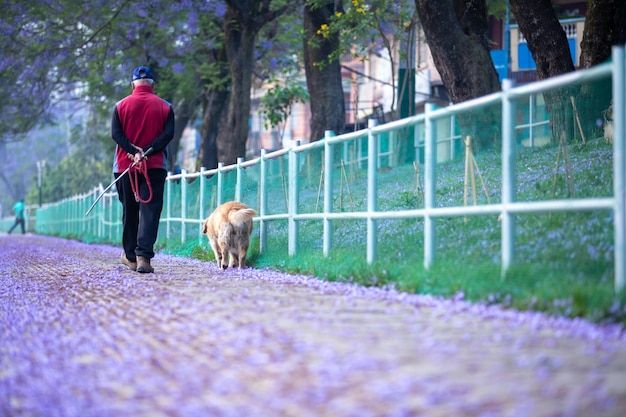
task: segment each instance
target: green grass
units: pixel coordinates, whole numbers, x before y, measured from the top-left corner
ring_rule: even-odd
[[[333,221],[333,249],[327,258],[323,258],[321,246],[321,222],[301,222],[298,252],[294,257],[287,257],[286,222],[276,222],[272,226],[267,252],[259,253],[258,235],[254,235],[248,257],[250,266],[313,275],[322,279],[368,286],[393,286],[402,291],[446,297],[454,297],[523,310],[533,310],[566,317],[581,317],[596,322],[626,324],[626,295],[616,295],[614,290],[612,213],[606,209],[580,213],[563,213],[524,215],[517,216],[516,259],[505,277],[500,274],[500,223],[496,215],[437,219],[437,255],[435,264],[427,271],[423,266],[423,221],[419,219],[381,220],[378,224],[378,258],[373,265],[366,264],[365,222],[360,220]],[[558,146],[539,149],[519,149],[517,157],[517,201],[532,201],[570,198],[563,162],[555,176]],[[575,198],[612,195],[612,148],[602,140],[593,140],[584,145],[569,145]],[[423,207],[422,197],[416,186],[414,166],[403,166],[382,172],[379,181],[379,211]],[[464,159],[458,159],[438,166],[437,181],[437,201],[440,206],[464,205]],[[475,156],[491,202],[500,202],[501,156],[496,152],[486,152]],[[212,261],[213,255],[205,239],[182,245],[170,242],[164,250],[170,253]],[[361,172],[350,186],[357,207],[364,207],[366,176]],[[311,189],[301,191],[301,213],[316,205],[318,186],[312,182]],[[485,192],[477,176],[477,204],[486,204]]]

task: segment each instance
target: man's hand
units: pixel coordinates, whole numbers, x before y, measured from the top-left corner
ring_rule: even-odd
[[[135,150],[134,154],[132,157],[133,163],[135,164],[139,164],[139,163],[143,158],[144,152],[143,154],[143,149],[133,144],[132,145]]]
[[[137,152],[134,154],[133,161],[135,164],[139,164],[139,163],[143,158],[143,152],[141,151],[142,152]]]

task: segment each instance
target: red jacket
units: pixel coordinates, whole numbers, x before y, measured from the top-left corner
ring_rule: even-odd
[[[116,144],[116,154],[113,169],[114,173],[123,172],[133,161],[127,156],[137,152],[131,144],[141,147],[144,152],[152,147],[153,151],[147,159],[148,169],[157,168],[166,169],[167,157],[167,146],[174,135],[174,114],[171,104],[155,94],[152,86],[139,85],[135,87],[132,94],[119,101],[115,107],[112,122],[112,137]]]

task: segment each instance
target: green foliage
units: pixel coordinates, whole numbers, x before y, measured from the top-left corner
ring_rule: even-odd
[[[372,50],[385,48],[390,52],[392,43],[406,40],[417,22],[414,7],[411,1],[405,0],[390,2],[383,0],[366,1],[362,0],[352,0],[345,5],[344,10],[337,10],[327,23],[322,24],[316,33],[322,38],[327,38],[333,36],[340,36],[341,49],[333,52],[329,58],[329,62],[341,58],[345,53],[357,58],[363,58]],[[310,0],[306,3],[315,7],[320,7],[327,1],[323,0]],[[320,40],[314,38],[309,41],[314,44]]]
[[[327,23],[322,23],[317,32],[317,36],[308,40],[313,46],[320,47],[322,39],[339,37],[339,48],[328,55],[327,62],[314,62],[315,66],[322,68],[329,62],[337,61],[348,55],[355,59],[366,60],[373,52],[391,61],[391,84],[395,84],[395,79],[399,62],[406,61],[407,57],[412,56],[409,52],[409,48],[415,49],[415,42],[417,26],[417,15],[415,11],[415,6],[412,0],[402,0],[391,2],[383,0],[352,0],[345,5],[345,9],[336,10],[334,15],[330,16]],[[395,105],[398,96],[404,95],[404,91],[401,87],[393,90],[394,97],[390,109],[395,112]],[[320,7],[327,3],[325,0],[308,0],[307,4],[313,7]]]
[[[507,3],[509,2],[506,0],[487,0],[487,4],[489,15],[503,21],[506,17]]]
[[[300,84],[296,82],[285,81],[284,85],[281,85],[277,79],[272,79],[269,83],[274,84],[261,99],[262,109],[259,113],[264,117],[266,128],[279,126],[287,121],[290,114],[292,105],[298,102],[305,103],[309,101],[309,95],[307,89]]]

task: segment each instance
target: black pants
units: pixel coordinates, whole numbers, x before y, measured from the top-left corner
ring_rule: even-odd
[[[25,234],[25,220],[21,218],[16,218],[15,222],[8,232],[9,234],[19,225],[21,226],[22,234]]]
[[[149,258],[154,258],[154,247],[158,234],[159,223],[162,210],[165,181],[167,171],[160,169],[149,169],[148,176],[152,190],[152,200],[147,203],[141,203],[137,201],[131,187],[130,176],[126,174],[117,184],[118,196],[123,206],[123,231],[122,242],[124,251],[128,260],[135,261],[137,256]],[[149,198],[149,190],[145,177],[139,172],[139,195],[143,201]],[[121,174],[114,174],[116,178]]]

